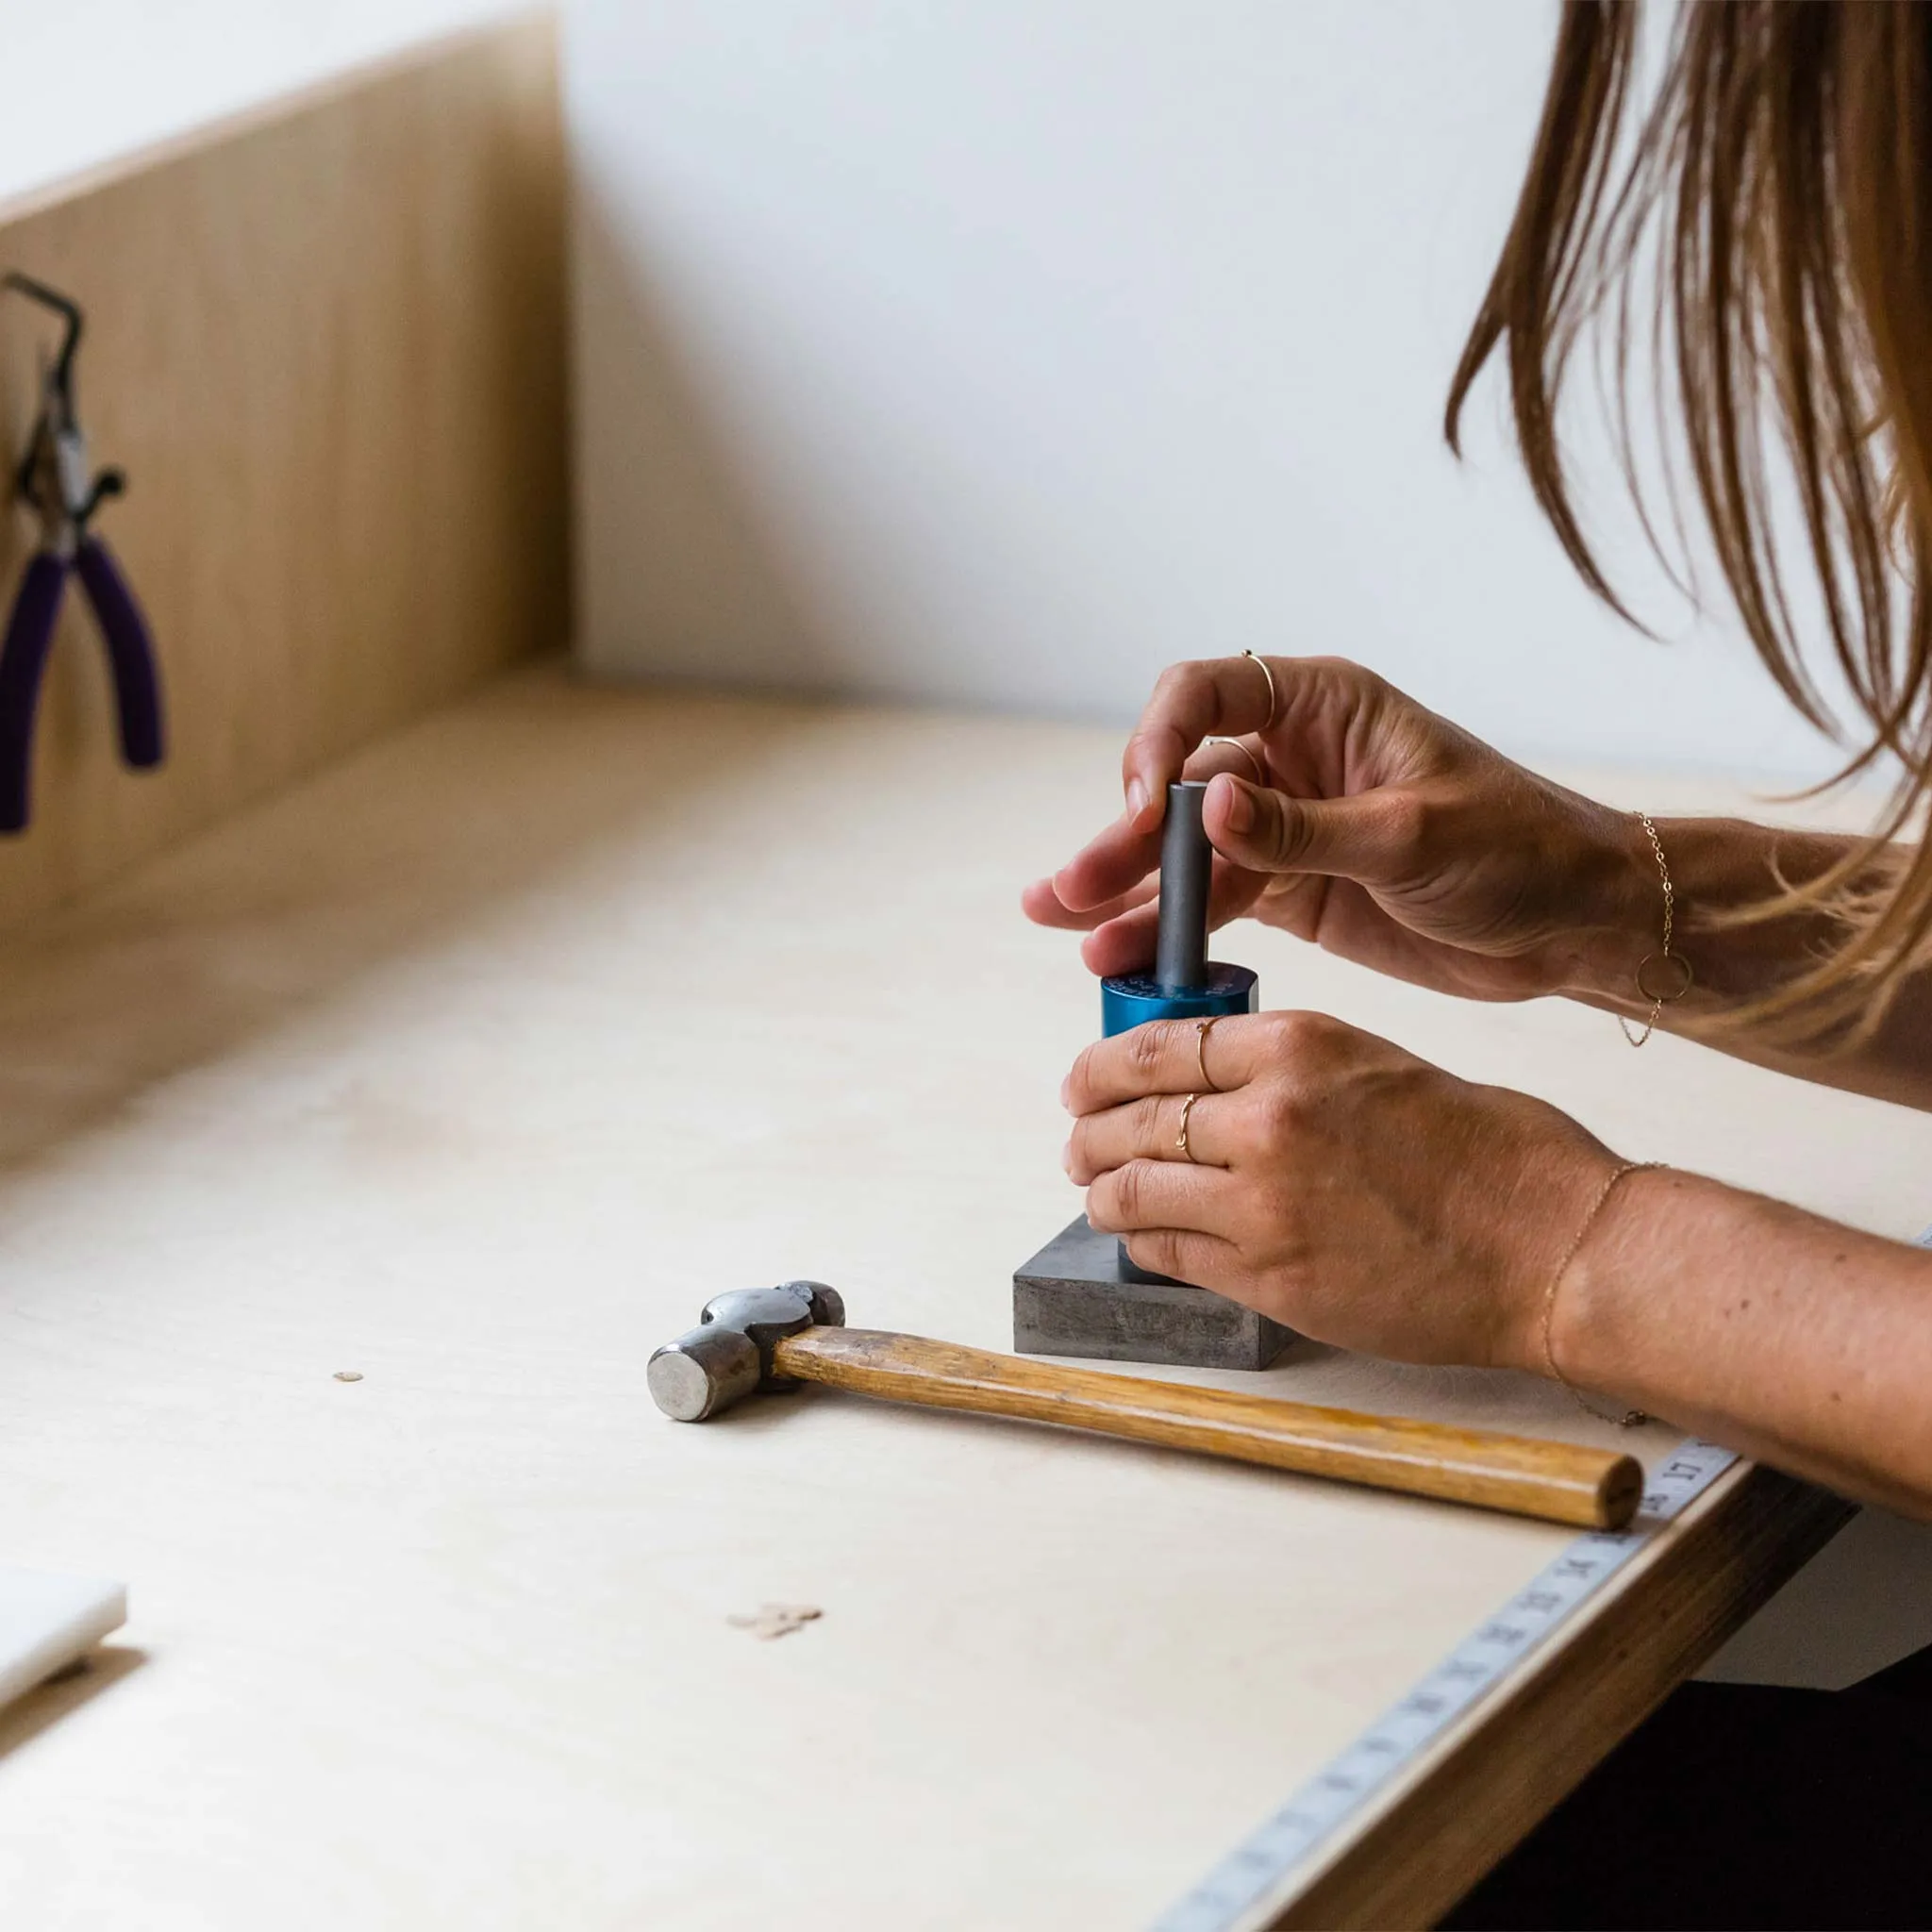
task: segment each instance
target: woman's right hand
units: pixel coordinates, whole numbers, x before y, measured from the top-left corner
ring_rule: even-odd
[[[1246,913],[1386,974],[1463,997],[1508,1001],[1558,992],[1601,999],[1626,990],[1640,958],[1656,944],[1657,885],[1636,821],[1529,773],[1358,666],[1341,659],[1268,658],[1276,705],[1257,661],[1237,658],[1176,664],[1162,675],[1123,758],[1127,809],[1054,875],[1027,889],[1024,908],[1038,924],[1087,931],[1085,961],[1098,974],[1141,971],[1154,957],[1161,817],[1170,781],[1213,774],[1203,815],[1217,856],[1211,916],[1217,925]],[[1247,758],[1229,746],[1205,746],[1210,734],[1238,738],[1267,776],[1257,785]]]

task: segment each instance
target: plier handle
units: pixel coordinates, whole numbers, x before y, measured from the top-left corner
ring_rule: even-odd
[[[125,490],[125,476],[117,469],[92,473],[74,403],[74,361],[84,324],[79,307],[60,292],[18,273],[8,273],[0,282],[61,315],[66,325],[60,349],[42,375],[40,408],[16,480],[16,491],[42,518],[42,541],[25,571],[0,647],[0,834],[20,832],[29,823],[32,739],[45,667],[70,575],[77,573],[106,645],[114,684],[122,756],[132,769],[153,768],[163,760],[164,736],[158,675],[149,628],[109,549],[90,528],[99,505]]]

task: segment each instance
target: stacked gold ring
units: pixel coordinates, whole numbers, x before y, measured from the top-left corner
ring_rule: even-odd
[[[1278,709],[1278,699],[1277,691],[1271,668],[1265,660],[1251,650],[1243,650],[1242,657],[1255,664],[1263,675],[1267,685],[1269,707],[1266,721],[1260,728],[1265,732],[1274,726]]]
[[[1181,1112],[1175,1146],[1190,1163],[1198,1164],[1191,1151],[1189,1136],[1191,1111],[1194,1105],[1201,1096],[1199,1092],[1191,1092],[1185,1097]]]
[[[1265,785],[1267,781],[1267,774],[1261,760],[1250,747],[1239,738],[1214,735],[1205,738],[1202,745],[1224,745],[1234,749],[1246,758],[1254,772],[1256,783]]]
[[[1208,1073],[1205,1059],[1206,1044],[1208,1033],[1224,1015],[1217,1014],[1196,1022],[1197,1046],[1197,1062],[1203,1086],[1207,1091],[1217,1092],[1221,1091]]]

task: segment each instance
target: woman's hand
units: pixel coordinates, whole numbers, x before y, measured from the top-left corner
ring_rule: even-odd
[[[1548,1284],[1616,1159],[1574,1121],[1528,1095],[1463,1082],[1377,1038],[1314,1013],[1282,1012],[1218,1019],[1203,1040],[1196,1020],[1153,1022],[1088,1047],[1074,1067],[1063,1096],[1075,1120],[1066,1159],[1096,1228],[1123,1235],[1137,1264],[1226,1294],[1316,1340],[1404,1360],[1543,1369],[1540,1320]],[[1185,1096],[1203,1088],[1203,1063],[1213,1082],[1189,1111],[1187,1158],[1177,1142]]]
[[[1270,724],[1270,685],[1257,662],[1241,658],[1178,664],[1164,674],[1124,757],[1127,810],[1054,876],[1029,887],[1023,905],[1036,923],[1090,931],[1082,952],[1091,969],[1104,974],[1144,968],[1154,952],[1158,856],[1168,782],[1218,774],[1205,801],[1205,824],[1217,853],[1211,917],[1218,925],[1245,912],[1386,974],[1466,997],[1505,1001],[1566,991],[1589,998],[1628,989],[1639,959],[1657,943],[1657,880],[1633,821],[1522,769],[1358,666],[1338,659],[1267,659],[1277,708]],[[1210,734],[1241,737],[1247,753],[1203,743]],[[1266,774],[1267,785],[1255,784],[1249,755]]]

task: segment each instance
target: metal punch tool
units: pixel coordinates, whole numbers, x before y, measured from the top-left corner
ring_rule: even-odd
[[[93,472],[75,408],[74,368],[85,320],[77,304],[57,291],[19,273],[7,273],[0,283],[59,315],[65,325],[61,345],[41,376],[39,411],[16,479],[16,492],[42,520],[42,542],[24,573],[0,649],[0,834],[20,832],[29,823],[32,739],[43,675],[70,574],[78,574],[106,645],[115,691],[122,755],[129,768],[147,769],[161,763],[164,750],[161,703],[155,654],[147,624],[109,550],[90,525],[102,502],[123,493],[126,479],[116,468]]]

